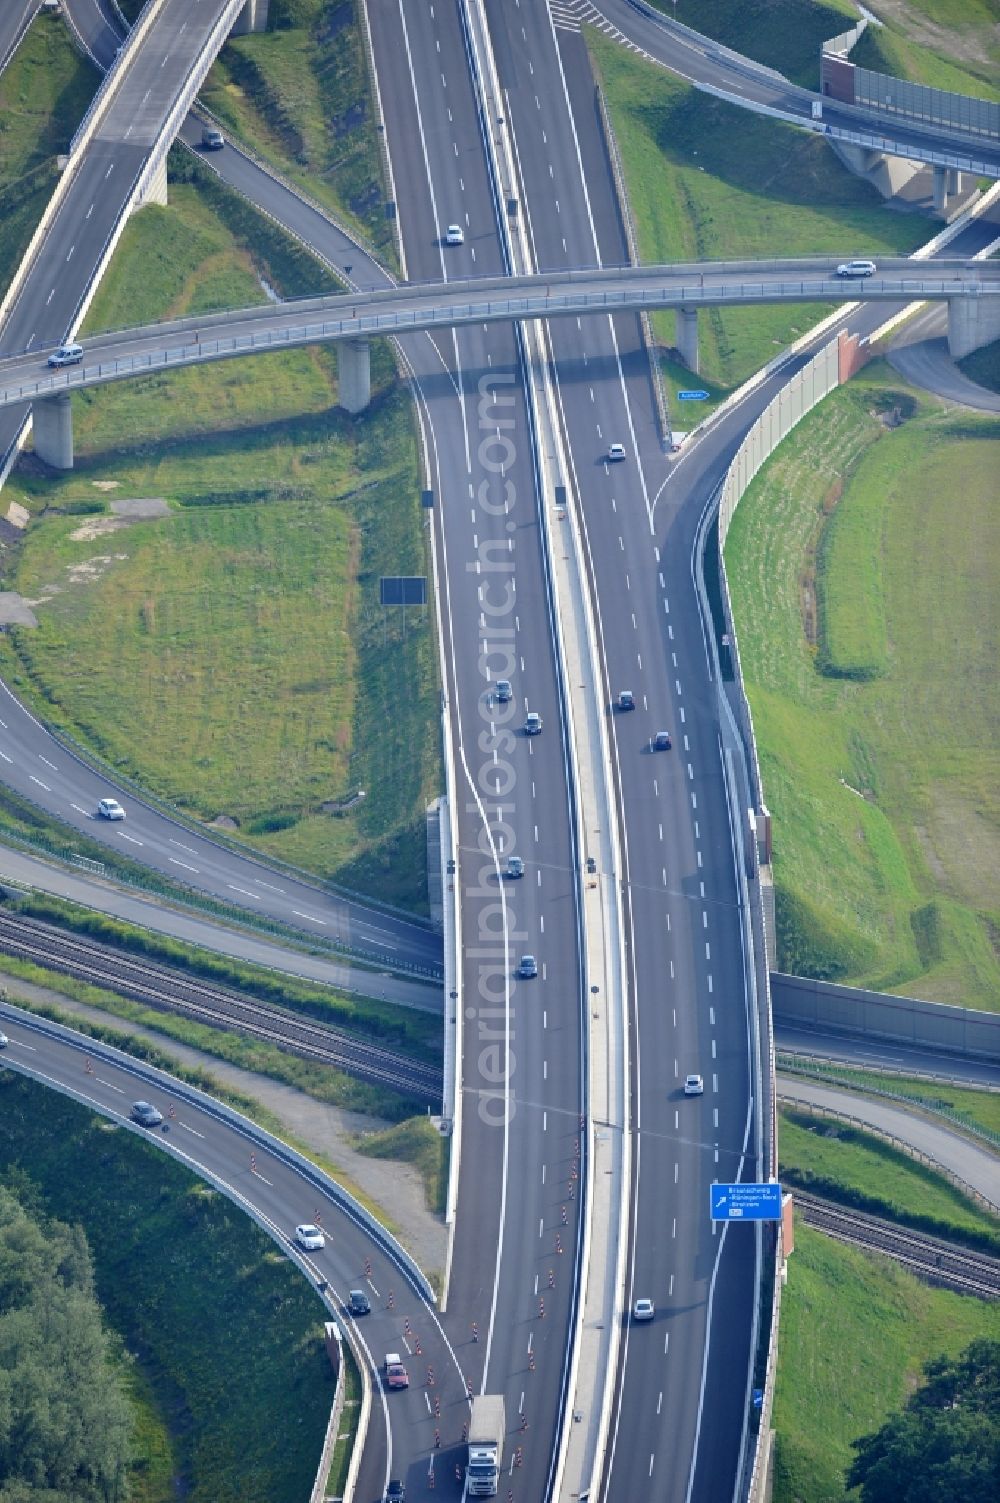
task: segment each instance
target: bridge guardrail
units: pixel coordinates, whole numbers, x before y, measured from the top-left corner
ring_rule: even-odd
[[[200,331],[230,324],[272,324],[288,316],[288,306],[241,310],[234,316],[156,326],[158,339],[194,331],[195,342],[93,364],[88,361],[0,389],[0,405],[36,400],[100,383],[215,359],[236,357],[264,350],[339,339],[394,335],[469,322],[514,321],[603,312],[636,311],[646,307],[696,307],[721,304],[753,304],[782,298],[799,301],[856,300],[857,286],[800,280],[771,284],[757,282],[690,287],[660,286],[602,291],[549,291],[541,295],[488,297],[483,301],[433,303],[421,298],[419,307],[363,313],[356,306],[364,295],[364,307],[379,308],[374,298],[403,300],[399,292],[359,295],[351,316],[203,339]],[[865,300],[936,300],[960,297],[1000,296],[1000,280],[969,276],[959,283],[952,278],[869,278],[864,289]],[[121,342],[121,336],[107,335],[90,343],[93,354]]]

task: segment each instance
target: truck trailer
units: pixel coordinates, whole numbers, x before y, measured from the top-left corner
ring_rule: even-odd
[[[468,1443],[467,1492],[469,1497],[489,1497],[497,1495],[506,1427],[503,1395],[481,1395],[473,1398]]]

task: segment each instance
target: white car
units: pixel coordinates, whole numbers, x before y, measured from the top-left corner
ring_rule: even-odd
[[[447,228],[445,236],[445,243],[450,246],[462,245],[464,242],[464,232],[462,228],[459,224],[450,224]]]
[[[684,1084],[684,1094],[687,1096],[694,1096],[703,1094],[704,1090],[704,1084],[702,1076],[698,1074],[687,1074]]]
[[[49,355],[47,362],[48,367],[62,367],[81,363],[83,356],[83,346],[77,343],[68,343],[61,346]]]
[[[607,460],[610,462],[624,461],[626,458],[626,452],[623,444],[617,442],[610,444],[607,453]]]
[[[635,1301],[633,1308],[633,1319],[638,1322],[652,1320],[655,1316],[655,1306],[653,1300],[646,1298],[640,1298]]]
[[[114,821],[125,820],[126,816],[125,810],[116,799],[109,797],[100,800],[98,804],[98,816]]]
[[[866,277],[874,275],[876,271],[876,263],[870,260],[859,259],[839,264],[836,270],[837,276],[842,278],[861,277]]]
[[[295,1239],[300,1248],[307,1251],[313,1251],[322,1250],[325,1246],[325,1237],[320,1228],[312,1224],[303,1224],[296,1227],[295,1232]]]
[[[5,1033],[0,1032],[0,1049],[8,1047],[9,1040]]]

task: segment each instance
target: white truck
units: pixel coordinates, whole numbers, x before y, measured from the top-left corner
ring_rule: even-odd
[[[504,1400],[502,1395],[481,1395],[473,1398],[468,1443],[467,1494],[471,1497],[489,1497],[497,1495],[506,1429]]]

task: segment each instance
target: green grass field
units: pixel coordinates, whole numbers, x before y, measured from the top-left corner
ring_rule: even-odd
[[[603,82],[628,185],[644,263],[782,256],[909,253],[928,237],[927,224],[919,218],[888,213],[873,187],[846,171],[819,138],[703,95],[663,70],[624,51],[592,29],[587,41]],[[707,309],[698,317],[701,373],[696,384],[717,392],[738,385],[831,310],[829,304]],[[664,351],[674,345],[674,314],[663,312],[652,315],[657,342]],[[692,384],[679,367],[668,371],[670,386]],[[671,411],[678,420],[690,416],[672,405]]]
[[[923,1362],[940,1353],[956,1354],[978,1336],[1000,1339],[1000,1307],[925,1285],[886,1261],[838,1244],[802,1224],[796,1224],[796,1243],[782,1300],[774,1423],[777,1433],[773,1503],[841,1503],[846,1498],[842,1475],[852,1459],[851,1441],[874,1430],[901,1405],[919,1377]]]
[[[33,516],[21,547],[4,560],[6,584],[38,602],[39,628],[14,632],[0,643],[0,665],[14,688],[113,767],[201,820],[226,815],[255,846],[360,890],[418,909],[425,903],[424,805],[439,787],[435,649],[429,613],[410,613],[406,625],[377,606],[378,574],[427,572],[412,413],[386,352],[375,351],[373,407],[357,421],[336,410],[336,357],[329,348],[309,348],[125,383],[74,398],[76,469],[58,477],[23,463],[6,488]],[[283,293],[328,287],[330,281],[272,227],[247,222],[247,209],[221,190],[177,183],[168,209],[152,207],[133,218],[87,322],[92,329],[263,301],[262,277]],[[110,510],[117,498],[161,498],[164,515],[123,524]],[[341,816],[339,807],[361,789],[367,796]]]
[[[353,0],[299,0],[270,8],[268,32],[231,39],[211,71],[200,96],[228,130],[307,192],[354,226],[385,262],[394,263],[395,251],[390,222],[385,216],[385,191],[362,36]]]
[[[35,20],[0,79],[0,287],[6,289],[58,180],[56,156],[67,151],[74,130],[85,113],[100,79],[96,70],[75,51],[64,23],[45,16]]]
[[[866,1131],[788,1106],[781,1110],[779,1132],[780,1173],[786,1188],[799,1188],[846,1202],[850,1205],[939,1236],[952,1237],[991,1252],[1000,1251],[1000,1222],[939,1174]]]
[[[138,1437],[148,1452],[136,1459],[141,1503],[163,1503],[182,1495],[190,1503],[296,1503],[310,1494],[332,1402],[333,1377],[323,1344],[324,1307],[309,1282],[247,1217],[164,1154],[59,1094],[8,1071],[0,1075],[0,1173],[25,1201],[62,1220],[83,1227],[94,1256],[97,1293],[112,1325],[135,1356],[140,1381]],[[285,1416],[275,1445],[275,1416]]]
[[[870,26],[851,54],[852,63],[962,93],[994,95],[1000,52],[997,42],[997,8],[994,0],[903,0],[889,8],[875,4],[872,8],[884,24]],[[818,89],[821,44],[857,23],[859,8],[847,0],[676,0],[651,0],[665,14],[778,71],[805,88]]]
[[[995,666],[999,619],[991,607],[1000,561],[994,503],[998,428],[991,420],[946,411],[906,390],[884,366],[874,366],[805,419],[747,492],[731,528],[726,555],[746,685],[752,707],[767,801],[773,813],[779,968],[970,1006],[996,1008],[1000,1002],[1000,964],[994,937],[1000,929],[1000,744]],[[881,677],[836,677],[824,670],[830,662],[878,665]],[[895,429],[882,421],[898,410],[905,420]],[[838,515],[838,534],[827,544],[831,515]]]

